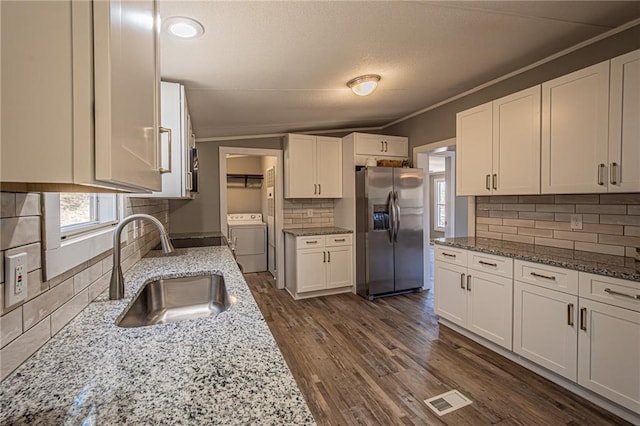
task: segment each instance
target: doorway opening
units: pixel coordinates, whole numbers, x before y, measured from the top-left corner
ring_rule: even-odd
[[[475,212],[473,207],[474,197],[459,197],[455,195],[456,163],[455,138],[416,147],[413,151],[413,160],[417,168],[422,168],[425,176],[424,195],[424,220],[423,224],[424,238],[425,289],[433,289],[433,239],[443,237],[447,238],[472,236],[475,232]]]
[[[253,148],[219,147],[220,194],[220,230],[236,248],[237,262],[243,266],[245,273],[252,272],[269,271],[274,277],[278,289],[284,288],[284,243],[282,231],[283,217],[283,155],[281,150]]]

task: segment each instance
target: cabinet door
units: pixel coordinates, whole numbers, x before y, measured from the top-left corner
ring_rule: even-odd
[[[315,164],[316,136],[294,135],[293,134],[288,136],[286,147],[285,164],[285,198],[312,198],[317,196],[317,183],[315,179]]]
[[[316,144],[316,163],[318,191],[318,198],[338,198],[342,197],[342,141],[340,138],[326,137],[317,137]]]
[[[492,103],[490,102],[456,114],[456,195],[491,195],[492,153],[493,134],[492,127]]]
[[[606,61],[547,82],[542,85],[542,193],[583,193],[606,192],[606,167],[608,152],[609,61]]]
[[[298,250],[296,254],[297,270],[297,291],[298,293],[321,290],[326,288],[326,254],[324,248],[316,249]]]
[[[640,192],[640,126],[640,49],[611,60],[611,87],[609,141],[609,192]]]
[[[492,180],[493,194],[501,195],[540,194],[540,148],[541,144],[540,135],[540,86],[535,86],[493,102],[493,173]]]
[[[357,133],[355,139],[355,145],[356,155],[368,155],[374,157],[381,157],[386,155],[385,152],[384,138],[379,135]]]
[[[343,287],[353,285],[353,270],[352,247],[350,246],[339,246],[339,247],[326,248],[327,254],[327,280],[326,287],[330,288]]]
[[[512,349],[512,335],[513,279],[477,271],[469,270],[466,279],[468,298],[467,305],[468,309],[467,328],[471,331],[493,342],[510,350]]]
[[[635,412],[640,414],[640,313],[625,309],[581,298],[580,303],[582,321],[579,333],[578,372],[578,383],[583,386]]]
[[[159,68],[157,34],[157,13],[155,1],[151,0],[131,2],[119,0],[94,2],[94,29],[95,127],[95,155],[96,179],[104,181],[158,191],[161,187],[159,141]],[[150,24],[140,25],[141,20]],[[137,19],[127,19],[133,15]]]
[[[408,158],[408,139],[403,137],[384,136],[382,138],[384,145],[384,156],[390,156]]]
[[[513,351],[522,356],[570,380],[576,381],[577,369],[576,355],[577,347],[577,332],[578,324],[577,319],[578,297],[520,282],[515,280],[514,287]]]
[[[434,283],[435,313],[440,316],[460,326],[466,327],[467,321],[467,315],[466,274],[466,268],[455,265],[437,261],[435,262]]]

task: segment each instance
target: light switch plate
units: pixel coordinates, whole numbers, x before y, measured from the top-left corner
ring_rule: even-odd
[[[5,256],[5,307],[9,307],[26,299],[28,289],[27,274],[28,276],[27,265],[27,252]]]

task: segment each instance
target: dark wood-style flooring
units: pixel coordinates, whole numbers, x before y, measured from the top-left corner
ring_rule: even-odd
[[[318,424],[325,425],[478,425],[490,424],[511,425],[592,425],[627,424],[623,420],[445,327],[439,326],[435,317],[431,292],[416,293],[380,299],[370,302],[356,295],[346,294],[296,301],[283,290],[276,290],[270,273],[245,274],[250,288]],[[456,388],[473,400],[473,404],[441,417],[436,416],[422,400]]]

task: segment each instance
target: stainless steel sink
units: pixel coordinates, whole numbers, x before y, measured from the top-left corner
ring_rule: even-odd
[[[121,327],[136,327],[167,323],[203,317],[214,317],[231,307],[223,276],[216,274],[205,274],[194,276],[164,279],[160,279],[147,283],[116,324]]]

